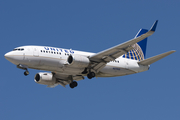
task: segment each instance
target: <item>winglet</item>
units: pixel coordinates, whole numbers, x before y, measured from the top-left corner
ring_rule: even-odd
[[[150,31],[154,31],[155,32],[158,21],[159,20],[156,20],[150,30]]]

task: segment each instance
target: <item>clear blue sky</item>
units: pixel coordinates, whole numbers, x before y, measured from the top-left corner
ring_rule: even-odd
[[[82,0],[68,0],[64,1],[56,0],[32,0],[28,1],[20,0],[0,0],[0,45],[1,49],[0,53],[1,65],[0,96],[0,120],[35,120],[39,119],[46,120],[54,120],[58,119],[65,120],[90,120],[94,119],[111,120],[180,120],[180,93],[179,63],[180,59],[179,46],[180,42],[179,38],[180,16],[180,1],[176,0],[166,1],[159,1],[155,0],[147,1],[141,0],[137,1],[131,0],[122,1],[118,0],[92,0],[88,1]],[[93,52],[98,52],[126,41],[134,37],[140,28],[145,28],[149,29],[153,23],[157,18],[159,21],[156,33],[148,38],[147,58],[170,50],[177,50],[177,52],[153,64],[149,71],[127,76],[111,78],[95,78],[91,80],[87,79],[79,82],[79,86],[74,89],[66,88],[59,86],[53,88],[46,88],[46,86],[37,84],[34,81],[35,74],[41,71],[29,69],[30,75],[25,77],[23,74],[24,71],[19,69],[4,58],[4,54],[19,46],[26,45],[45,45],[64,48],[71,48],[75,50],[79,50]]]

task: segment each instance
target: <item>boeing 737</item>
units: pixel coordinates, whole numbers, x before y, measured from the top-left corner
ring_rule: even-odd
[[[40,72],[35,75],[34,79],[36,83],[47,85],[49,87],[54,87],[60,85],[65,86],[69,84],[70,88],[74,88],[78,85],[77,81],[83,80],[86,75],[90,79],[97,77],[112,77],[128,75],[141,72],[148,70],[151,64],[175,52],[174,50],[165,53],[146,59],[145,60],[146,55],[146,51],[147,37],[151,36],[155,32],[158,21],[155,22],[152,27],[148,30],[144,29],[140,29],[136,36],[132,39],[128,41],[105,50],[97,53],[93,53],[61,48],[44,46],[24,46],[18,47],[9,52],[4,55],[7,60],[14,64],[19,68],[25,70],[24,74],[26,77],[29,73],[28,68],[35,69],[46,71],[51,71],[49,72]]]

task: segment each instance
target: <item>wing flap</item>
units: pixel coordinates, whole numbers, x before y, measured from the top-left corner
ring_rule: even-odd
[[[72,82],[73,80],[78,81],[82,80],[85,78],[81,75],[70,75],[62,74],[58,72],[59,73],[55,73],[54,77],[56,78],[57,82],[57,84],[59,84],[64,87]]]
[[[105,68],[106,63],[104,62],[99,62],[101,63],[97,63],[91,68],[97,72],[99,72],[99,70],[103,68],[104,66]]]
[[[165,53],[159,54],[161,55],[154,56],[150,58],[143,60],[139,62],[138,63],[138,64],[145,65],[149,65],[167,56],[177,51],[171,50],[173,51],[169,51]]]

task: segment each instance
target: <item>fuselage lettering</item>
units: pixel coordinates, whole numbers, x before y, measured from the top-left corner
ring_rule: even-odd
[[[53,48],[49,48],[54,51],[56,50]]]
[[[70,53],[66,50],[63,50],[67,53]]]
[[[46,50],[57,51],[57,52],[61,51],[59,52],[72,53],[73,55],[74,51],[70,49],[70,50],[58,48],[45,47],[43,48]]]
[[[47,47],[43,47],[46,49],[44,50],[49,50],[49,48]]]

